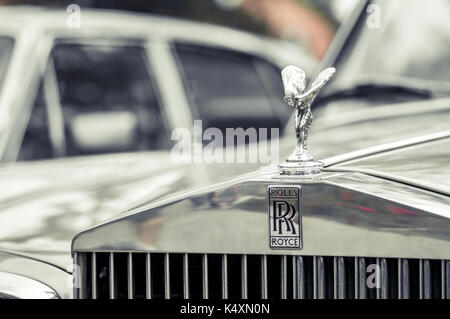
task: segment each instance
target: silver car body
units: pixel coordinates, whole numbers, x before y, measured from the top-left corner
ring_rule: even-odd
[[[318,113],[310,132],[311,155],[325,163],[323,177],[313,181],[281,178],[276,167],[261,169],[260,164],[172,164],[168,152],[113,155],[6,166],[0,172],[0,224],[7,225],[0,230],[0,248],[3,252],[0,271],[22,275],[40,281],[53,290],[57,296],[72,298],[72,290],[63,284],[70,274],[68,267],[74,259],[80,265],[82,278],[89,272],[85,262],[86,255],[128,253],[128,268],[120,269],[128,278],[132,278],[133,253],[164,253],[167,259],[170,253],[193,254],[240,254],[246,266],[247,255],[280,255],[285,259],[291,256],[326,256],[335,258],[337,270],[343,257],[355,257],[356,267],[367,257],[374,257],[384,270],[387,258],[397,258],[401,269],[409,258],[420,260],[421,297],[429,295],[424,279],[430,273],[428,260],[442,261],[442,294],[449,296],[450,268],[450,173],[448,163],[450,144],[450,98],[441,98],[375,107],[363,107],[357,110],[333,112],[330,108]],[[296,185],[302,187],[303,247],[301,251],[278,251],[269,249],[267,230],[267,186],[278,184]],[[294,137],[287,136],[280,141],[280,156],[288,156],[295,143]],[[26,266],[30,262],[38,263],[52,270],[55,274],[44,276]],[[75,290],[75,297],[88,297],[83,287]],[[323,258],[314,259],[314,266],[323,265]],[[248,287],[245,280],[241,289],[244,297]],[[400,292],[404,282],[399,270]],[[128,281],[129,297],[134,287]]]

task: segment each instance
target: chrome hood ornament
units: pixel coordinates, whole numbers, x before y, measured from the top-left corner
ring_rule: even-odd
[[[320,173],[323,166],[322,162],[314,160],[312,156],[308,153],[307,144],[308,133],[313,118],[311,110],[311,104],[323,86],[334,76],[336,69],[332,67],[327,68],[321,72],[312,83],[309,89],[305,93],[307,77],[304,71],[297,67],[292,65],[284,68],[281,73],[285,94],[284,100],[290,105],[295,107],[295,127],[297,139],[297,144],[292,154],[286,159],[284,163],[278,165],[281,175],[299,175],[308,176]]]

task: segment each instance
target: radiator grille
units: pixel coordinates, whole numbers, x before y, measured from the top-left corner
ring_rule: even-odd
[[[83,299],[112,298],[128,298],[147,299],[156,298],[175,299],[218,298],[231,299],[246,298],[281,299],[412,299],[450,298],[450,261],[444,260],[379,258],[269,255],[243,255],[201,254],[96,252],[96,253],[75,253],[77,286],[74,291],[75,298]],[[378,282],[375,273],[379,273]]]

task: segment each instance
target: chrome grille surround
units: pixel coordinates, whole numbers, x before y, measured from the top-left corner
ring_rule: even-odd
[[[436,299],[450,299],[450,260],[386,258],[273,255],[202,254],[147,252],[75,252],[74,259],[80,270],[76,274],[81,285],[74,290],[74,296],[79,299],[116,298],[142,299],[147,298],[183,299],[208,298],[237,299],[255,298],[270,299]],[[368,265],[375,265],[379,272],[378,288],[368,288],[367,281],[373,272],[368,270]]]

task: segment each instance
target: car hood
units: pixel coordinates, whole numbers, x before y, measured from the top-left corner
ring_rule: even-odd
[[[88,157],[10,165],[4,166],[0,171],[0,224],[5,226],[0,230],[0,250],[33,257],[66,269],[71,263],[71,241],[80,232],[121,217],[151,203],[167,201],[191,190],[203,188],[235,178],[243,180],[266,173],[271,169],[259,164],[174,164],[170,152],[148,152],[139,153]],[[441,156],[448,156],[448,143],[450,116],[450,98],[392,105],[334,114],[320,111],[310,133],[310,150],[317,159],[324,159],[328,170],[349,171],[372,175],[387,173],[384,177],[403,183],[416,182],[415,186],[426,190],[430,183],[433,188],[446,190],[449,186],[445,178],[435,179],[443,166],[436,166],[427,150],[411,151],[411,147],[418,146],[428,147],[433,143],[444,143],[446,153]],[[415,163],[418,153],[422,164],[430,160],[430,165],[414,176],[404,176],[413,168],[403,169],[401,163]],[[280,158],[289,153],[295,141],[289,136],[280,140]],[[441,205],[448,205],[448,197],[442,196]],[[384,156],[381,160],[370,160],[373,155]],[[389,159],[396,156],[395,164]],[[369,185],[358,185],[363,189]],[[445,174],[449,177],[448,166]]]

